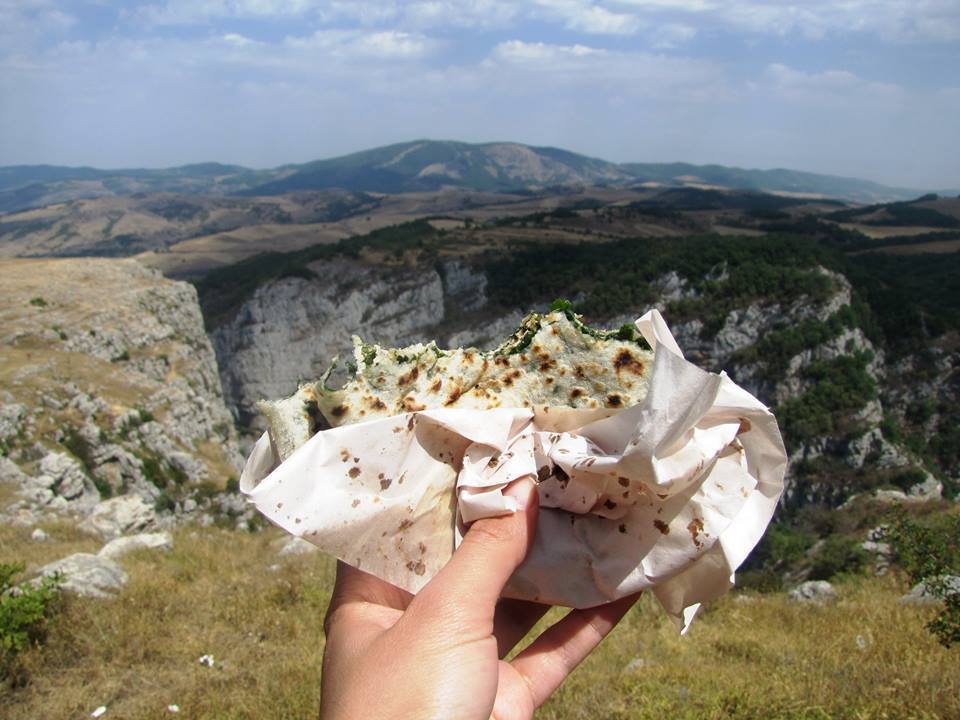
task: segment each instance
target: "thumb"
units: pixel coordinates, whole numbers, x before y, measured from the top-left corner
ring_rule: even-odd
[[[429,584],[434,586],[433,591],[460,605],[468,597],[472,606],[479,609],[492,619],[496,603],[505,585],[516,568],[523,562],[534,539],[538,506],[538,496],[535,484],[529,477],[512,483],[503,493],[515,499],[519,507],[517,511],[507,515],[477,520],[470,527],[451,559]]]

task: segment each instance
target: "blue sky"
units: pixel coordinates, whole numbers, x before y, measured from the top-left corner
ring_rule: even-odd
[[[560,147],[615,161],[684,161],[766,168],[783,167],[867,178],[897,185],[928,189],[960,187],[960,0],[809,0],[801,4],[766,0],[461,0],[388,1],[240,0],[147,0],[143,2],[0,0],[0,164],[49,163],[105,167],[166,166],[211,160],[262,167],[334,156],[387,143],[422,138],[474,141],[507,140]]]

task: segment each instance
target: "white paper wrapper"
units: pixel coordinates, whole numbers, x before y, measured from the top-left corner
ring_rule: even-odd
[[[723,374],[707,373],[686,361],[658,311],[653,310],[637,320],[637,327],[656,352],[648,393],[642,404],[622,410],[584,410],[561,407],[482,410],[434,409],[351,425],[318,433],[280,465],[268,434],[259,439],[243,471],[240,488],[268,519],[344,561],[415,593],[447,562],[470,521],[516,511],[514,501],[500,491],[523,476],[537,477],[541,509],[533,549],[507,585],[505,596],[581,608],[595,606],[648,588],[685,628],[701,603],[719,597],[733,585],[733,574],[765,532],[783,488],[786,455],[774,417],[765,406]]]

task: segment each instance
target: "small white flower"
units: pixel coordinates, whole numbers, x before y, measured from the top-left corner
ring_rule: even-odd
[[[171,713],[178,713],[180,709],[178,705],[176,704],[171,704],[167,706],[167,711]]]
[[[203,654],[199,659],[199,663],[208,667],[214,667],[215,662],[213,654]]]
[[[105,714],[107,710],[107,706],[100,706],[92,712],[90,716],[94,718],[98,718]]]
[[[869,643],[865,637],[861,635],[857,635],[855,639],[856,644],[858,648],[862,651],[867,649]]]

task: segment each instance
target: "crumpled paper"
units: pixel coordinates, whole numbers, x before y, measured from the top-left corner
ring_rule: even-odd
[[[432,409],[319,432],[281,464],[267,433],[256,443],[241,477],[241,490],[275,524],[347,562],[411,592],[417,592],[447,562],[471,521],[516,511],[515,501],[501,492],[508,484],[527,475],[538,479],[540,511],[536,535],[528,557],[507,585],[504,596],[580,608],[592,607],[648,588],[685,630],[700,604],[720,596],[733,585],[734,573],[764,533],[782,492],[786,455],[775,419],[765,406],[723,374],[708,373],[686,361],[659,312],[653,309],[635,323],[656,354],[647,396],[641,404],[622,410],[546,407],[482,410]]]

